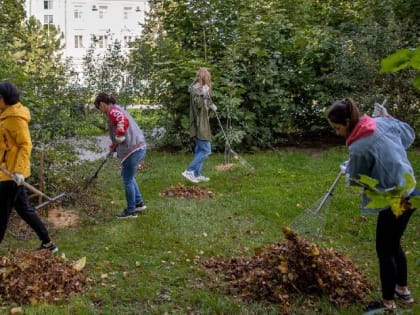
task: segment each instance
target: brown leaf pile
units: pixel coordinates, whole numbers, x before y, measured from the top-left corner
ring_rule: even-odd
[[[30,252],[17,250],[9,256],[0,257],[0,299],[20,304],[35,304],[42,301],[49,302],[67,299],[72,293],[80,293],[86,290],[90,281],[86,277],[83,270],[79,271],[72,267],[74,262],[55,256],[47,250]]]
[[[170,197],[188,199],[202,199],[207,197],[211,198],[214,197],[214,193],[204,188],[197,186],[186,186],[182,184],[178,183],[178,185],[169,187],[164,191],[160,193],[160,196],[166,197]]]
[[[305,294],[316,296],[325,295],[334,305],[345,305],[360,301],[372,290],[372,286],[349,258],[342,254],[329,249],[319,247],[317,244],[311,243],[286,227],[282,228],[287,240],[280,243],[268,244],[255,250],[255,256],[250,258],[241,257],[226,259],[218,259],[212,258],[198,262],[203,268],[215,271],[218,276],[222,275],[227,291],[246,301],[259,300],[265,300],[282,304],[285,314],[290,304],[290,299],[294,296]]]
[[[152,164],[148,162],[142,161],[138,166],[138,170],[141,171],[143,171],[148,170],[152,168]]]

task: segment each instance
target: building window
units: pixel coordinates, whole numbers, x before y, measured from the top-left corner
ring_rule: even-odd
[[[129,43],[132,42],[133,39],[132,36],[124,36],[123,40],[123,44],[125,48],[128,48],[129,47]]]
[[[75,38],[75,48],[84,48],[83,41],[83,36],[81,35],[75,35],[74,40]]]
[[[125,20],[129,18],[129,15],[132,9],[132,7],[124,7],[123,16],[123,17]]]
[[[53,9],[53,0],[44,0],[44,9],[48,10],[49,9]]]
[[[75,9],[74,12],[74,18],[77,19],[81,19],[82,17],[82,11],[79,9]]]
[[[108,40],[107,36],[101,35],[99,36],[98,37],[98,47],[101,48],[107,48],[108,44]]]
[[[46,27],[50,25],[51,24],[53,24],[53,15],[44,15],[44,26],[46,26]]]
[[[108,7],[106,6],[99,6],[99,18],[102,19],[103,19],[107,12]]]

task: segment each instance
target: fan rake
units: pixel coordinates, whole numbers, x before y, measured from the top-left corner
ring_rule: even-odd
[[[251,171],[254,171],[255,169],[253,165],[251,164],[244,158],[232,149],[228,138],[225,132],[218,115],[217,112],[214,112],[217,120],[222,132],[225,139],[225,143],[227,148],[229,152],[235,160],[236,160],[243,166],[247,168]]]
[[[291,229],[297,232],[304,237],[311,238],[315,238],[321,235],[324,228],[326,224],[327,219],[327,215],[329,208],[330,202],[329,202],[334,190],[343,174],[340,169],[340,172],[337,176],[330,188],[328,189],[327,193],[318,200],[310,207],[305,210],[294,219],[290,226]]]

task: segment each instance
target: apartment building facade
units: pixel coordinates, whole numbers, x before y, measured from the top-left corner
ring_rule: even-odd
[[[35,16],[47,29],[53,24],[63,35],[63,42],[64,46],[63,55],[64,58],[71,57],[73,61],[73,66],[76,71],[81,71],[83,63],[83,58],[94,41],[96,41],[96,53],[104,52],[116,39],[121,43],[123,51],[128,52],[129,48],[129,43],[139,37],[142,30],[141,25],[144,21],[146,12],[148,9],[148,4],[147,0],[103,0],[99,1],[79,0],[25,0],[25,7],[27,16]]]

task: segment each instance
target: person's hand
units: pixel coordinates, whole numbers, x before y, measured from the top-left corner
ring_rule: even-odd
[[[116,136],[115,139],[118,144],[119,142],[119,144],[124,142],[126,138],[124,137],[126,136]]]
[[[348,160],[340,164],[340,168],[341,174],[345,175],[346,173],[347,166],[349,161]]]
[[[202,92],[203,96],[208,96],[209,92],[209,86],[206,84],[202,86]]]
[[[383,105],[376,103],[374,105],[374,110],[372,114],[372,117],[386,117],[390,116],[387,111],[387,110]]]
[[[111,152],[110,150],[106,156],[107,159],[112,158],[114,154],[114,150],[111,150]]]
[[[217,107],[214,103],[210,103],[208,107],[214,112],[218,111],[217,110]]]
[[[18,186],[24,185],[23,184],[25,180],[25,179],[23,175],[19,173],[15,173],[13,176],[13,179],[17,185]]]

